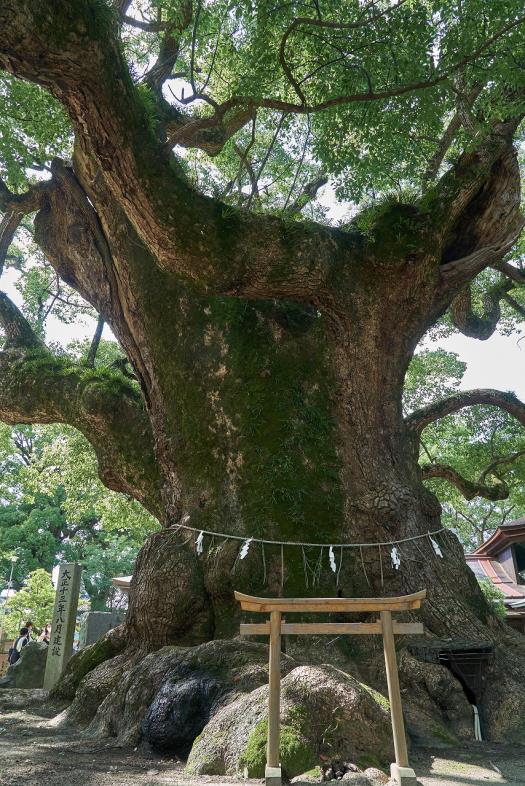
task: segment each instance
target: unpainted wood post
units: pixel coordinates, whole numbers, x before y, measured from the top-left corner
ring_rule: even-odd
[[[382,633],[388,686],[396,761],[391,764],[391,774],[398,786],[417,786],[417,779],[413,770],[409,767],[394,639],[394,634],[422,634],[423,626],[419,623],[393,623],[391,611],[405,611],[419,608],[426,595],[426,589],[408,596],[380,598],[257,598],[235,591],[235,597],[244,611],[270,613],[270,621],[262,624],[241,624],[241,635],[270,635],[269,674],[269,710],[267,752],[267,763],[265,773],[265,786],[281,786],[280,751],[280,664],[281,634],[299,635],[307,633],[336,634],[361,634]],[[380,620],[373,623],[306,623],[286,624],[281,615],[286,612],[351,611],[380,611]]]
[[[385,662],[390,705],[396,763],[399,767],[408,768],[408,758],[401,699],[399,680],[391,611],[380,611],[381,620]]]
[[[281,641],[281,611],[272,611],[270,617],[270,642],[269,665],[269,707],[267,753],[267,768],[279,768],[280,728],[280,663]]]

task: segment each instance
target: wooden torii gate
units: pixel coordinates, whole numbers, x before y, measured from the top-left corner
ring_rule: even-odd
[[[426,589],[414,594],[398,597],[374,598],[259,598],[235,592],[235,597],[244,611],[270,614],[270,619],[262,623],[240,623],[240,635],[270,635],[269,672],[269,710],[266,771],[265,776],[266,786],[281,786],[281,769],[279,759],[280,735],[280,656],[282,635],[322,634],[336,635],[343,634],[382,634],[396,760],[391,765],[391,774],[400,786],[417,786],[415,771],[409,767],[394,639],[394,634],[423,634],[423,623],[405,623],[393,621],[391,613],[418,609],[426,596]],[[374,623],[286,623],[281,614],[289,612],[319,612],[328,613],[379,612],[379,617]]]

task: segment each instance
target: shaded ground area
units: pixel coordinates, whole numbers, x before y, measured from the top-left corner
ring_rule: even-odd
[[[0,691],[0,786],[8,786],[21,782],[30,786],[62,786],[74,783],[78,786],[196,786],[203,783],[209,786],[223,786],[236,783],[255,784],[262,781],[241,781],[228,778],[199,777],[193,778],[184,774],[182,762],[139,750],[117,748],[102,741],[83,738],[79,735],[52,728],[49,722],[51,711],[42,707],[40,691]],[[525,747],[507,746],[476,743],[464,748],[444,748],[437,750],[419,749],[412,754],[412,761],[422,786],[484,786],[488,784],[508,784],[512,786],[525,786]]]

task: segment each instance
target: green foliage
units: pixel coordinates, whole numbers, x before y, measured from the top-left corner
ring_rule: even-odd
[[[23,623],[29,619],[33,622],[36,629],[40,629],[51,620],[54,605],[55,593],[50,574],[42,568],[38,568],[30,573],[26,586],[6,601],[6,615],[4,619],[4,626],[8,637],[14,637]]]
[[[0,137],[0,177],[5,180],[9,187],[16,192],[24,190],[36,172],[48,167],[53,157],[59,155],[67,156],[71,149],[72,140],[69,122],[61,105],[46,91],[31,83],[16,79],[4,71],[0,71],[0,115],[2,122]]]
[[[186,112],[188,96],[205,93],[218,103],[238,95],[256,101],[271,98],[297,105],[315,106],[334,100],[334,105],[326,111],[313,113],[306,124],[304,116],[291,114],[283,118],[279,109],[259,109],[255,141],[248,152],[256,172],[278,127],[279,131],[266,167],[266,185],[277,178],[291,184],[294,174],[291,162],[303,158],[303,174],[316,165],[335,177],[339,198],[359,200],[365,195],[398,188],[400,184],[419,180],[451,114],[456,111],[458,90],[467,96],[478,83],[483,87],[472,110],[477,130],[485,128],[495,118],[507,116],[512,105],[519,106],[519,94],[512,91],[524,85],[522,62],[524,46],[521,26],[511,27],[501,39],[497,34],[523,12],[520,0],[438,0],[405,2],[392,13],[387,2],[366,4],[325,0],[317,13],[298,2],[277,4],[271,0],[229,2],[220,0],[198,5],[198,13],[181,34],[177,61],[173,69],[178,75],[164,95]],[[125,27],[125,48],[135,73],[143,73],[159,50],[160,36]],[[240,162],[232,143],[208,171],[224,174],[223,186],[233,175]],[[154,1],[150,4],[149,17],[180,22],[183,3]],[[382,100],[335,103],[341,96],[366,95],[386,93]],[[243,150],[250,144],[250,130],[245,129],[235,140]],[[396,96],[395,92],[407,85],[423,85],[438,80],[430,89],[413,89]],[[461,130],[450,155],[470,141]],[[207,105],[196,102],[190,109],[196,117],[207,113]],[[297,17],[310,18],[314,24],[296,24],[290,33],[290,26]],[[282,57],[304,99],[295,90],[283,67]],[[494,41],[474,61],[473,56],[492,37]],[[450,79],[438,79],[451,70]],[[328,27],[334,22],[342,27]]]
[[[467,551],[475,549],[503,522],[520,517],[525,509],[525,456],[518,456],[507,463],[498,464],[483,477],[483,473],[496,459],[515,456],[525,449],[525,439],[522,426],[507,413],[497,408],[481,405],[476,405],[450,415],[428,426],[422,433],[421,464],[436,462],[450,465],[466,478],[473,481],[481,480],[489,486],[503,481],[509,488],[509,498],[499,501],[489,501],[479,496],[468,502],[456,487],[444,480],[434,479],[428,482],[429,487],[435,492],[443,507],[443,522],[455,530]],[[453,393],[459,389],[465,366],[454,353],[426,350],[414,356],[408,371],[405,386],[405,408],[409,412]]]
[[[84,587],[91,600],[92,609],[104,609],[110,593],[112,576],[131,574],[137,552],[149,533],[158,527],[158,523],[137,503],[104,488],[98,478],[95,455],[87,442],[75,429],[59,426],[34,427],[20,426],[2,435],[0,458],[0,499],[4,500],[0,508],[0,574],[6,582],[11,568],[10,555],[15,552],[18,557],[13,573],[15,586],[19,586],[30,572],[40,567],[48,571],[59,561],[78,561],[82,566]]]
[[[435,350],[426,349],[414,355],[405,378],[404,389],[404,408],[407,413],[424,406],[435,400],[451,394],[458,389],[466,369],[466,364],[460,360],[455,353],[439,349]]]
[[[504,595],[494,584],[489,578],[483,578],[478,580],[478,583],[482,591],[484,596],[494,615],[500,620],[504,621],[506,617],[506,610],[504,602]]]

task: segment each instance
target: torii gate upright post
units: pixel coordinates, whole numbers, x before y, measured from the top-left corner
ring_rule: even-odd
[[[394,634],[423,634],[422,623],[399,623],[392,620],[392,612],[418,609],[426,596],[426,590],[414,594],[400,597],[379,598],[259,598],[235,592],[235,597],[244,611],[270,613],[270,620],[260,624],[240,624],[240,635],[270,635],[269,676],[269,704],[267,756],[265,775],[266,786],[281,786],[281,768],[279,758],[280,736],[280,663],[281,635],[318,634],[338,635],[345,634],[382,634],[396,762],[391,764],[391,774],[399,786],[417,786],[415,771],[409,766],[394,638]],[[281,618],[284,612],[380,612],[380,617],[376,622],[366,623],[287,623]]]

